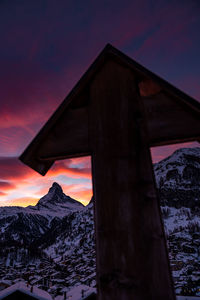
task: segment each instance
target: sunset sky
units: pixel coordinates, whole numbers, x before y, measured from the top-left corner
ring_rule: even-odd
[[[110,43],[141,64],[199,101],[200,101],[200,0],[136,0],[124,1],[52,0],[0,0],[0,6],[0,123],[0,206],[9,205],[20,205],[25,206],[36,203],[40,197],[44,195],[54,181],[60,183],[65,193],[85,204],[92,196],[91,185],[90,158],[80,158],[56,162],[44,178],[20,162],[18,157],[48,119],[107,43]],[[178,146],[155,148],[152,153],[154,162],[160,160],[173,152]],[[188,146],[195,146],[200,144],[192,144]]]

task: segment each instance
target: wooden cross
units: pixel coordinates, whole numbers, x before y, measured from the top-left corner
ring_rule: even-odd
[[[200,107],[199,103],[140,65],[110,45],[107,45],[79,82],[21,156],[22,161],[44,176],[55,160],[80,156],[91,155],[92,163],[93,192],[95,201],[95,221],[97,272],[98,300],[175,300],[175,296],[169,262],[159,203],[156,190],[150,151],[150,147],[200,139]]]

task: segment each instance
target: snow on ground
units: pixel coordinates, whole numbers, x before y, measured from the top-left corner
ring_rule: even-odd
[[[164,206],[166,207],[161,207],[162,211],[163,210],[167,208],[169,212],[169,214],[167,218],[164,218],[165,230],[165,232],[169,234],[169,233],[174,231],[176,228],[179,229],[181,227],[185,228],[186,227],[192,222],[193,223],[199,223],[200,226],[200,220],[198,216],[193,216],[192,220],[191,217],[191,209],[189,208],[183,207],[179,209],[177,209],[174,207],[168,207]],[[186,237],[185,234],[184,237]]]
[[[79,285],[77,286],[76,286],[69,291],[67,292],[66,297],[67,299],[74,300],[83,300],[87,297],[93,293],[96,293],[96,289],[85,285]],[[58,296],[54,299],[57,300],[63,300],[63,296]]]
[[[179,300],[200,300],[200,297],[192,296],[177,296],[176,299]]]
[[[0,292],[0,299],[3,299],[9,295],[10,295],[16,291],[19,291],[27,295],[34,297],[35,299],[42,300],[52,300],[52,298],[49,293],[34,286],[32,291],[31,288],[31,287],[26,285],[24,282],[19,282],[1,291]]]

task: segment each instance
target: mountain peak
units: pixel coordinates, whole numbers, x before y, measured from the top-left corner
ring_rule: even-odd
[[[63,193],[62,187],[56,182],[53,182],[52,186],[49,190],[49,193],[53,193],[51,192],[56,193],[58,193],[56,194],[62,195]]]
[[[57,182],[53,182],[52,187],[57,188],[61,188],[61,187]]]
[[[37,204],[37,207],[43,207],[50,208],[54,207],[55,211],[56,209],[57,211],[59,206],[62,207],[62,210],[66,208],[71,210],[83,208],[84,206],[79,202],[64,194],[62,188],[57,182],[53,182],[53,183],[49,190],[47,194],[41,198]]]

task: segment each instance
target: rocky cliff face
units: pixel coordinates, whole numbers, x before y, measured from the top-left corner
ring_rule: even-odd
[[[170,207],[180,208],[184,206],[190,208],[195,209],[196,207],[200,207],[200,148],[184,148],[176,151],[169,157],[156,164],[155,164],[154,168],[157,185],[162,206],[166,205]]]
[[[168,244],[169,255],[176,291],[178,294],[187,295],[200,295],[200,241],[200,148],[185,148],[175,151],[171,156],[154,165],[155,174],[163,218]]]

